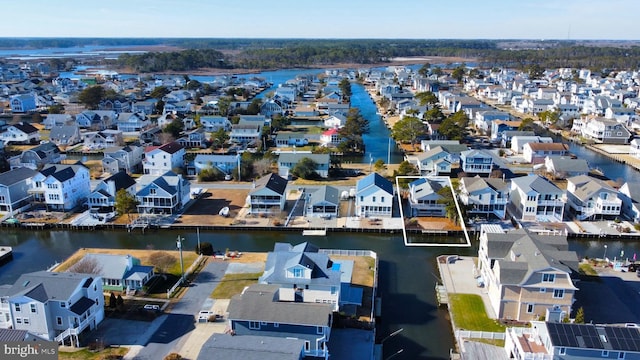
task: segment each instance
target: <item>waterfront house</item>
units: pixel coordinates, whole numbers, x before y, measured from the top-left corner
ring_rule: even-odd
[[[101,277],[92,274],[66,273],[40,271],[21,275],[13,285],[0,286],[0,327],[28,331],[37,336],[48,340],[79,347],[79,335],[85,333],[96,328],[104,318],[104,298]]]
[[[117,129],[123,132],[139,132],[145,129],[150,125],[150,121],[147,115],[140,113],[123,112],[119,114],[117,120]]]
[[[25,167],[20,167],[0,174],[0,212],[5,213],[10,217],[28,208],[31,204],[31,195],[29,192],[31,180],[39,172]]]
[[[10,105],[12,113],[24,113],[35,110],[37,108],[36,103],[36,97],[32,94],[21,94],[19,95],[15,95],[10,97]]]
[[[123,147],[112,147],[104,150],[104,157],[102,160],[103,171],[106,173],[114,174],[120,171],[124,171],[128,173],[136,173],[141,170],[142,160],[144,151],[142,147],[133,145],[128,145]]]
[[[537,359],[542,360],[565,359],[633,359],[640,358],[640,333],[636,327],[623,327],[618,325],[563,323],[557,322],[531,321],[530,327],[525,331],[521,331],[522,328],[508,328],[506,332],[505,347],[507,355],[510,359],[520,360]]]
[[[120,146],[124,144],[124,140],[122,135],[122,131],[116,130],[104,130],[96,132],[90,132],[84,133],[84,137],[83,148],[90,151],[99,150],[111,147]]]
[[[589,167],[587,161],[583,159],[574,158],[566,156],[546,156],[544,164],[545,164],[546,172],[551,175],[555,179],[564,179],[571,177],[589,174]]]
[[[245,289],[241,294],[234,295],[230,301],[228,308],[228,326],[235,336],[256,335],[283,338],[296,338],[304,341],[304,357],[329,360],[328,344],[330,337],[333,318],[333,308],[331,304],[296,302],[284,302],[278,301],[280,285],[254,284]]]
[[[534,164],[538,164],[543,163],[547,156],[564,156],[568,155],[568,150],[569,148],[567,144],[559,143],[540,143],[530,142],[523,145],[523,157],[526,162]]]
[[[493,169],[494,163],[493,156],[489,152],[482,150],[477,150],[473,149],[471,150],[464,151],[460,154],[461,168],[462,171],[468,174],[489,175]]]
[[[272,173],[261,178],[255,181],[255,186],[249,193],[249,204],[250,208],[249,212],[253,214],[267,214],[278,213],[285,209],[287,180],[279,175]]]
[[[40,136],[39,132],[37,128],[30,124],[20,122],[16,124],[10,125],[7,127],[5,131],[0,134],[0,138],[6,145],[11,144],[37,144],[40,140]]]
[[[88,168],[83,165],[73,165],[47,164],[32,179],[30,192],[33,196],[33,202],[36,204],[41,204],[45,206],[47,210],[60,211],[69,211],[85,203],[90,193],[90,178]]]
[[[624,124],[619,123],[615,120],[600,118],[589,118],[585,119],[582,119],[582,125],[580,129],[582,136],[602,143],[615,144],[628,144],[631,138],[631,134]]]
[[[231,175],[238,166],[238,155],[223,155],[201,154],[197,154],[192,163],[187,169],[189,175],[198,175],[204,169],[211,168],[211,169],[215,168],[227,175]]]
[[[266,117],[271,118],[275,115],[279,115],[280,116],[284,115],[285,111],[286,105],[282,105],[284,104],[278,100],[272,99],[261,104],[260,109],[260,114]]]
[[[497,141],[502,138],[502,133],[506,131],[513,131],[518,130],[521,124],[521,121],[512,121],[496,120],[491,122],[491,141]]]
[[[446,213],[445,209],[446,204],[442,202],[444,196],[439,193],[443,188],[450,187],[450,183],[449,178],[433,176],[434,177],[423,177],[409,183],[409,202],[411,209],[411,217],[422,216],[444,217]]]
[[[305,341],[301,339],[294,338],[252,335],[235,336],[231,334],[224,334],[214,333],[202,346],[196,360],[210,360],[212,354],[221,359],[236,359],[285,360],[301,360],[305,359],[304,354]]]
[[[327,218],[338,217],[340,204],[340,197],[339,190],[332,186],[325,185],[318,188],[309,190],[309,194],[306,189],[305,192],[306,209],[305,216],[307,217],[316,217]]]
[[[150,214],[148,213],[159,214],[175,214],[185,206],[190,199],[190,182],[181,175],[168,171],[159,176],[149,175],[143,175],[138,180],[138,185],[135,197],[138,203],[137,208],[139,213]]]
[[[553,143],[553,139],[549,137],[531,136],[517,136],[511,136],[511,145],[510,147],[513,152],[518,154],[522,154],[524,150],[524,145],[528,143]]]
[[[534,174],[529,175],[512,179],[509,194],[509,202],[507,208],[508,213],[515,219],[519,221],[554,221],[558,222],[563,220],[564,210],[565,205],[564,198],[564,191],[545,178]]]
[[[379,174],[374,172],[357,181],[356,190],[355,215],[361,217],[392,217],[393,203],[394,193],[393,184],[388,180]]]
[[[535,320],[544,315],[548,309],[559,309],[562,319],[571,313],[575,295],[577,289],[571,277],[578,271],[578,260],[576,252],[568,250],[568,243],[565,235],[536,234],[523,228],[505,233],[499,225],[482,225],[478,255],[478,268],[493,310],[498,318],[521,321]]]
[[[629,219],[634,222],[640,222],[640,183],[632,182],[625,182],[620,188],[618,194],[622,201],[622,213],[625,218]]]
[[[66,157],[61,154],[60,150],[53,142],[46,142],[33,148],[24,151],[20,154],[9,159],[10,166],[12,169],[20,167],[27,167],[31,169],[36,170],[47,164],[54,164],[59,163]]]
[[[589,219],[594,220],[598,218],[604,219],[605,218],[612,219],[616,218],[621,214],[622,202],[618,195],[618,191],[603,181],[586,175],[580,175],[567,179],[567,203],[569,212],[579,220],[585,220]]]
[[[536,136],[535,132],[531,131],[510,130],[502,132],[501,136],[496,139],[491,141],[499,142],[501,147],[506,148],[510,148],[511,146],[512,139],[517,136],[528,136],[526,137]]]
[[[102,287],[105,292],[110,291],[126,292],[127,294],[133,291],[141,290],[154,275],[154,266],[142,266],[140,260],[130,255],[88,253],[78,262],[87,261],[95,265],[97,271],[96,275],[100,276],[102,280]]]
[[[57,125],[52,128],[49,137],[51,142],[52,142],[59,146],[71,146],[81,142],[82,138],[78,125],[73,124],[71,125]]]
[[[340,113],[334,113],[331,115],[323,121],[325,127],[330,128],[339,128],[343,127],[346,123],[346,116]]]
[[[484,132],[488,134],[491,128],[491,123],[498,120],[507,121],[511,119],[509,112],[490,110],[492,111],[487,110],[483,111],[476,111],[475,116],[474,123],[476,128]]]
[[[116,199],[116,195],[119,190],[124,190],[132,196],[135,196],[137,182],[124,171],[120,171],[99,182],[88,197],[87,203],[90,211],[98,213],[109,213],[115,211]]]
[[[276,147],[281,148],[293,147],[300,146],[304,146],[309,144],[309,138],[308,134],[300,132],[283,131],[279,131],[276,136],[275,143]]]
[[[320,137],[320,142],[322,146],[333,147],[338,145],[342,140],[338,129],[336,128],[331,128],[331,129],[324,131]]]
[[[184,167],[184,159],[186,151],[182,145],[175,141],[157,147],[151,146],[146,148],[143,163],[143,168],[144,174],[154,175],[158,176],[174,169]]]
[[[460,187],[458,195],[461,203],[467,207],[467,212],[470,216],[486,216],[493,215],[499,219],[504,219],[506,214],[506,206],[508,201],[509,191],[509,186],[504,180],[495,178],[483,178],[476,176],[474,177],[464,177],[460,179]]]
[[[278,158],[277,165],[278,163],[278,174],[284,178],[290,179],[292,175],[291,172],[300,161],[306,158],[312,160],[316,165],[314,170],[318,175],[319,177],[326,178],[328,177],[330,162],[330,154],[322,154],[300,153],[295,152],[293,153],[288,152],[286,153],[281,153]]]

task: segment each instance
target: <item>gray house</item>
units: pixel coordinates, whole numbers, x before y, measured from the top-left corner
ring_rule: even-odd
[[[121,171],[114,174],[108,178],[100,182],[88,197],[88,205],[91,211],[98,213],[106,213],[115,211],[116,194],[119,190],[123,189],[131,195],[135,195],[136,185],[135,180],[124,171]]]
[[[294,302],[278,302],[279,285],[255,284],[245,289],[242,294],[234,295],[228,306],[228,326],[235,336],[256,335],[283,338],[296,338],[304,341],[304,356],[309,357],[329,359],[328,345],[333,317],[333,308],[331,304]]]
[[[196,360],[210,360],[213,354],[220,359],[243,359],[248,360],[252,359],[269,360],[300,360],[304,359],[304,349],[305,343],[303,340],[295,338],[282,338],[270,336],[256,336],[252,335],[234,336],[230,334],[213,334],[203,345]]]
[[[311,217],[320,217],[325,218],[338,217],[340,197],[339,191],[337,188],[330,186],[323,186],[319,188],[311,190],[306,200],[306,216]]]
[[[275,174],[270,174],[258,179],[255,183],[255,187],[249,193],[250,213],[254,214],[257,213],[278,213],[284,209],[286,201],[286,193],[287,180]]]
[[[67,146],[74,145],[80,142],[82,138],[81,135],[79,126],[75,124],[69,125],[57,125],[52,128],[50,134],[50,141],[54,143],[59,146]]]
[[[66,157],[61,154],[60,150],[53,142],[46,142],[28,150],[24,150],[21,154],[13,157],[8,160],[12,169],[20,167],[27,167],[34,170],[42,167],[46,164],[58,164]]]
[[[130,255],[99,254],[93,253],[89,253],[81,259],[95,262],[99,270],[99,275],[102,280],[103,291],[126,291],[139,290],[154,276],[154,266],[144,266],[140,264],[140,260]]]
[[[316,167],[315,170],[318,175],[323,178],[327,178],[329,174],[330,160],[330,154],[325,154],[295,153],[281,153],[278,159],[278,174],[285,178],[291,178],[291,171],[302,159],[306,158],[310,159],[316,163]]]
[[[27,191],[30,189],[29,180],[39,172],[28,168],[20,167],[0,174],[0,212],[7,212],[11,216],[30,206],[31,200],[31,194]]]
[[[9,329],[25,330],[45,339],[62,343],[68,343],[73,346],[79,346],[79,335],[84,332],[96,328],[104,318],[104,300],[101,277],[91,274],[61,273],[41,271],[32,273],[24,274],[12,285],[6,285],[0,286],[0,328]]]

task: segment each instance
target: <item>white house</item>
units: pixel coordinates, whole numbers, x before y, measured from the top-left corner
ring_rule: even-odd
[[[618,191],[603,181],[586,175],[580,175],[567,179],[567,200],[568,210],[579,220],[602,218],[607,218],[612,219],[618,217],[621,213],[622,205],[622,201],[618,195]]]
[[[494,161],[492,155],[486,151],[482,150],[477,150],[473,149],[471,150],[463,151],[460,156],[461,164],[461,169],[465,172],[471,174],[476,174],[489,175],[493,169]]]
[[[321,145],[330,147],[335,146],[337,146],[341,141],[341,137],[337,128],[333,128],[323,132],[320,137],[320,141]]]
[[[183,208],[190,199],[190,182],[181,175],[171,171],[167,171],[159,176],[151,175],[143,175],[138,180],[138,188],[135,197],[138,203],[137,207],[139,213],[170,214],[174,214]]]
[[[486,216],[493,215],[500,219],[504,219],[506,214],[506,206],[508,202],[509,194],[509,186],[504,180],[496,178],[483,178],[477,176],[473,177],[464,177],[460,179],[460,185],[458,195],[461,203],[468,207],[467,212],[470,217],[476,215]]]
[[[328,176],[330,164],[330,154],[295,153],[287,152],[279,155],[277,163],[278,165],[278,174],[284,178],[291,178],[291,172],[293,169],[302,159],[307,158],[311,160],[316,164],[315,171],[321,178],[327,178]]]
[[[511,186],[509,194],[509,202],[507,208],[508,211],[515,219],[523,221],[553,221],[558,222],[563,220],[565,203],[564,201],[565,193],[548,179],[532,174],[531,175],[515,178],[511,180]]]
[[[72,165],[48,164],[33,177],[30,191],[33,195],[33,202],[44,204],[48,210],[65,211],[69,211],[76,207],[83,205],[90,193],[90,180],[89,171],[84,165]]]
[[[536,164],[543,163],[545,158],[548,156],[566,156],[568,153],[568,145],[561,143],[540,143],[528,142],[523,145],[523,151],[522,151],[524,160],[529,163]]]
[[[158,147],[151,146],[145,149],[145,156],[143,162],[143,166],[144,174],[146,174],[158,176],[163,174],[176,168],[180,168],[184,167],[184,159],[186,151],[178,142],[171,142]]]
[[[214,132],[220,129],[227,131],[231,130],[231,123],[226,117],[218,116],[200,116],[200,122],[203,129],[208,132]]]
[[[392,183],[377,173],[374,172],[359,180],[356,185],[356,196],[355,215],[362,217],[392,217],[394,191]]]
[[[640,222],[640,183],[625,182],[620,188],[618,194],[622,201],[622,213],[625,218],[629,219],[634,222]]]
[[[440,201],[444,198],[439,192],[442,188],[450,187],[450,182],[448,177],[431,176],[429,177],[422,177],[409,183],[409,201],[412,216],[424,216],[445,217],[445,204]]]
[[[123,112],[119,114],[117,120],[117,127],[119,131],[126,132],[139,132],[145,129],[150,125],[150,121],[148,117],[143,113],[137,113]]]
[[[8,126],[6,130],[0,134],[0,139],[6,144],[34,144],[40,141],[40,135],[38,129],[31,124],[23,123],[19,123]]]

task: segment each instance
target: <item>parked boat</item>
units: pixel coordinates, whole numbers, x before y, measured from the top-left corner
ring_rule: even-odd
[[[229,215],[229,211],[230,211],[229,207],[224,207],[219,211],[219,215],[226,217],[230,216]]]

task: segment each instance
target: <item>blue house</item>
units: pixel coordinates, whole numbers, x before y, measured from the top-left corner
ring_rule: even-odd
[[[233,296],[228,307],[228,325],[233,334],[237,336],[244,336],[248,335],[274,337],[289,339],[299,339],[304,341],[304,356],[309,357],[329,359],[329,353],[328,345],[333,317],[333,306],[329,304],[296,302],[278,302],[279,285],[255,284],[247,288],[240,294]]]

